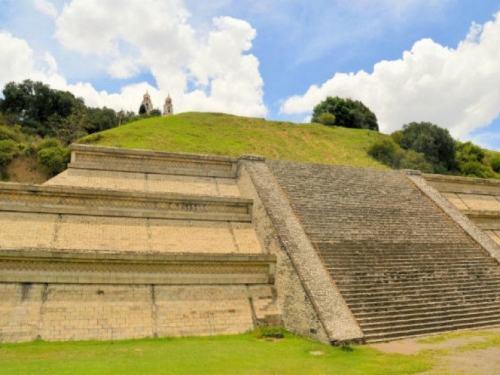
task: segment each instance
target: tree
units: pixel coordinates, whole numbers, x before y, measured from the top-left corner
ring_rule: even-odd
[[[350,128],[356,128],[369,129],[378,131],[378,126],[377,119],[374,113],[360,101],[349,99],[345,99],[338,97],[327,97],[326,99],[314,107],[311,122],[317,122],[322,123],[320,117],[324,113],[329,113],[335,116],[335,125]]]
[[[378,140],[371,145],[368,150],[368,154],[377,160],[393,168],[399,168],[401,161],[405,154],[404,150],[398,145],[390,137],[386,137]]]
[[[147,112],[146,108],[144,104],[141,104],[139,109],[139,113],[138,111],[139,115],[141,115],[146,114]]]
[[[59,124],[62,119],[66,119],[75,112],[75,108],[84,105],[83,99],[78,99],[70,92],[51,89],[48,85],[27,79],[20,83],[11,82],[6,85],[3,90],[4,98],[0,103],[0,109],[5,115],[15,116],[17,122],[29,133],[38,134],[42,136],[53,136],[56,130],[50,125]]]
[[[102,108],[87,108],[86,113],[86,128],[89,134],[94,132],[101,131],[113,128],[118,126],[119,119],[117,113],[112,109],[106,107]]]
[[[456,151],[455,160],[456,166],[462,175],[469,176],[474,176],[482,178],[486,178],[493,177],[494,173],[491,165],[484,163],[484,160],[486,155],[483,149],[469,141],[464,143],[456,142]]]
[[[398,136],[394,137],[398,140],[401,147],[406,150],[413,150],[419,153],[423,153],[427,162],[432,165],[434,172],[441,173],[453,170],[455,166],[455,142],[447,130],[429,122],[413,122],[404,125],[402,131],[403,137]]]

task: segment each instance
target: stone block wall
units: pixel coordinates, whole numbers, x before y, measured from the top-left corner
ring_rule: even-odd
[[[0,333],[4,342],[19,342],[39,339],[49,341],[84,340],[106,340],[151,337],[229,334],[243,333],[254,328],[254,324],[258,324],[274,318],[277,312],[275,301],[275,293],[271,286],[219,285],[200,285],[190,286],[168,285],[132,285],[0,283]]]

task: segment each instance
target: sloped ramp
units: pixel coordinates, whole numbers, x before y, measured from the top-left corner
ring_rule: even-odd
[[[361,327],[366,341],[371,342],[467,328],[480,328],[500,325],[500,269],[496,261],[423,193],[402,172],[271,161],[267,161],[268,165],[289,200],[291,206],[322,259],[332,279],[332,288],[338,288]]]

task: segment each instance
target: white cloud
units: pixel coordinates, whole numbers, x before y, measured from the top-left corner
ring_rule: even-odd
[[[391,132],[412,121],[430,121],[446,128],[456,137],[463,137],[475,129],[487,125],[493,121],[500,111],[500,50],[497,45],[500,38],[500,12],[494,20],[481,26],[473,24],[467,37],[454,49],[445,47],[429,39],[424,39],[415,43],[410,51],[405,51],[401,59],[392,61],[381,61],[375,65],[372,74],[362,71],[346,74],[336,74],[320,86],[311,86],[305,94],[288,98],[281,107],[281,112],[289,114],[310,113],[313,107],[327,96],[351,97],[362,101],[375,112],[379,120],[379,125],[382,132]]]
[[[41,13],[55,19],[58,15],[58,12],[56,8],[52,3],[47,0],[33,0],[33,4],[36,10],[37,10]]]
[[[257,33],[248,22],[229,17],[214,18],[210,26],[197,29],[189,23],[190,14],[184,6],[182,0],[75,0],[65,3],[60,14],[49,0],[31,0],[37,11],[55,18],[56,37],[65,53],[58,56],[81,57],[92,64],[93,74],[97,74],[94,67],[102,67],[106,72],[104,79],[114,78],[118,84],[123,79],[136,82],[117,89],[113,92],[99,91],[72,72],[72,84],[60,73],[60,69],[68,71],[63,61],[58,61],[52,52],[44,49],[43,45],[31,46],[26,41],[7,32],[0,32],[0,87],[11,81],[19,82],[27,78],[44,82],[56,89],[68,90],[85,99],[86,105],[137,111],[144,92],[148,90],[152,97],[155,107],[161,108],[168,92],[172,96],[176,112],[192,110],[218,111],[251,116],[263,116],[268,112],[263,102],[263,82],[259,72],[259,60],[248,52]],[[154,83],[139,82],[142,74],[153,76]]]
[[[150,72],[156,81],[157,89],[165,96],[169,91],[173,98],[176,111],[195,110],[214,110],[246,115],[264,116],[268,111],[263,103],[263,83],[258,69],[259,63],[256,57],[248,53],[256,34],[255,30],[245,21],[229,17],[215,18],[210,29],[195,29],[189,22],[189,14],[181,0],[152,0],[148,1],[138,0],[75,0],[65,5],[57,22],[56,37],[64,47],[87,56],[92,56],[102,63],[112,77],[121,79],[134,77],[144,72]],[[136,100],[141,97],[142,93],[137,93]]]

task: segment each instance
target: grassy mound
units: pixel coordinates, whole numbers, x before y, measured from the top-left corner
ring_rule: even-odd
[[[367,149],[375,141],[386,136],[374,131],[362,129],[349,129],[338,127],[329,127],[317,124],[298,124],[286,122],[268,121],[263,119],[243,117],[217,113],[196,113],[192,112],[168,117],[158,117],[145,119],[81,138],[80,143],[129,148],[220,155],[237,157],[246,154],[254,154],[273,159],[364,167],[387,168],[367,155]]]

